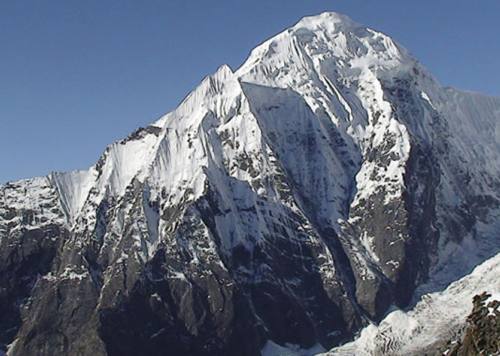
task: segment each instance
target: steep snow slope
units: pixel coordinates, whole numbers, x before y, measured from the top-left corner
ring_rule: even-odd
[[[442,88],[413,57],[386,35],[364,27],[339,14],[328,13],[306,18],[257,47],[236,72],[224,65],[207,78],[172,112],[107,148],[97,163],[87,171],[52,174],[48,177],[10,183],[0,187],[0,312],[7,316],[0,324],[0,343],[13,343],[8,354],[162,354],[167,350],[181,354],[255,355],[293,343],[296,349],[328,349],[350,339],[364,324],[380,320],[392,306],[404,307],[464,276],[471,268],[499,252],[500,176],[499,139],[500,99]]]

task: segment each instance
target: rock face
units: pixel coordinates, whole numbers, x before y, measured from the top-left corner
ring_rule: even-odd
[[[473,302],[474,306],[471,313],[467,318],[468,326],[462,341],[457,343],[449,353],[451,356],[468,355],[498,355],[500,352],[500,310],[499,312],[500,302],[497,300],[487,301],[491,294],[484,293],[474,296]]]
[[[488,299],[491,295],[484,292],[474,297],[473,302],[474,306],[472,312],[467,318],[468,325],[464,333],[463,339],[448,347],[447,352],[450,356],[485,355],[498,355],[500,352],[500,312],[498,309],[500,306],[500,301],[496,300],[488,301]]]
[[[417,286],[437,276],[457,276],[472,263],[499,251],[500,153],[499,99],[442,88],[416,60],[386,35],[357,24],[342,15],[327,13],[305,19],[254,49],[245,63],[235,72],[225,65],[206,79],[174,110],[158,121],[107,147],[99,161],[87,171],[62,173],[1,185],[0,189],[0,342],[10,355],[258,355],[267,342],[329,348],[349,340],[364,324],[381,319],[391,305],[408,306]]]

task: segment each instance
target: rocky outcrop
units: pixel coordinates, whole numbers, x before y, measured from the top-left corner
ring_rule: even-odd
[[[473,309],[471,313],[467,318],[467,326],[463,334],[462,340],[453,342],[445,351],[446,355],[455,356],[493,355],[500,354],[500,312],[498,309],[500,306],[500,302],[496,300],[487,301],[492,296],[485,292],[475,296],[473,300]]]

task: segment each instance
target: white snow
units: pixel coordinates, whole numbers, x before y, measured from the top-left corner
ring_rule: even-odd
[[[296,345],[286,344],[282,346],[274,342],[269,340],[264,346],[261,351],[261,356],[312,356],[325,351],[323,347],[319,344],[315,345],[308,349],[304,349]]]
[[[76,171],[65,173],[61,173],[55,172],[48,176],[51,182],[57,189],[60,201],[67,216],[69,224],[72,224],[76,215],[80,210],[88,197],[90,190],[95,183],[96,176],[97,172],[91,169],[86,171]]]

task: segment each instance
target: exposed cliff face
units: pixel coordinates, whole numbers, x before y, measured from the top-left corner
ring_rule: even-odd
[[[467,318],[467,326],[463,333],[463,338],[460,340],[453,340],[447,346],[445,353],[451,356],[482,355],[480,354],[491,355],[496,355],[500,353],[500,312],[498,309],[500,306],[500,301],[496,300],[487,300],[492,296],[486,292],[473,297],[473,308],[471,313]]]
[[[500,189],[499,120],[500,100],[443,88],[408,53],[385,35],[358,25],[342,15],[328,13],[301,20],[298,24],[260,45],[236,73],[225,65],[201,83],[176,109],[153,124],[108,147],[95,166],[84,172],[59,173],[0,186],[0,312],[0,342],[9,346],[10,355],[126,355],[131,354],[258,355],[267,342],[329,348],[349,339],[370,320],[379,320],[391,305],[407,306],[418,285],[424,291],[461,275],[476,262],[499,251],[498,228]]]

